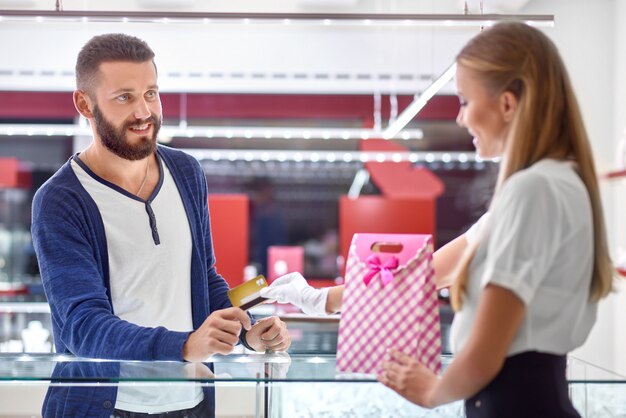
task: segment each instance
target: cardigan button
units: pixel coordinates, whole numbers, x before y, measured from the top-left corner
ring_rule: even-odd
[[[107,400],[103,402],[103,407],[107,409],[111,408],[112,406],[112,402],[108,400]]]
[[[482,404],[481,400],[476,400],[474,405],[475,405],[476,408],[480,408]]]

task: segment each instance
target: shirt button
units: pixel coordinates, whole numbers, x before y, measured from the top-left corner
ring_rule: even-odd
[[[475,406],[476,408],[480,408],[482,404],[481,400],[476,400],[475,402]]]
[[[107,400],[103,402],[103,407],[107,409],[111,408],[112,406],[112,402],[108,400]]]

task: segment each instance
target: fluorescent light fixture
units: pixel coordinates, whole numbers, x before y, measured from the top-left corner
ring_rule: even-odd
[[[279,150],[222,149],[221,149],[180,149],[199,160],[226,161],[260,161],[267,162],[271,161],[286,162],[309,162],[313,163],[324,162],[351,162],[355,161],[368,162],[407,162],[416,163],[420,162],[431,163],[457,163],[484,162],[473,152],[391,152],[341,151],[333,151]]]
[[[502,21],[521,21],[534,26],[554,26],[554,15],[514,15],[492,14],[469,15],[463,14],[364,14],[339,13],[335,14],[305,13],[244,13],[131,11],[81,11],[27,10],[0,10],[0,21],[33,21],[37,22],[60,21],[86,23],[100,22],[147,23],[161,23],[165,24],[184,23],[212,24],[217,23],[244,24],[279,24],[284,25],[299,24],[322,25],[353,25],[404,26],[463,26],[478,27],[489,26]]]
[[[257,139],[286,138],[317,139],[358,139],[383,138],[383,131],[376,129],[352,128],[322,128],[300,127],[241,127],[223,126],[163,125],[159,133],[162,138],[182,137],[195,138],[234,138]],[[0,136],[91,136],[92,132],[89,126],[83,123],[73,125],[63,124],[0,124]],[[402,139],[422,139],[424,135],[422,129],[403,130]]]
[[[406,108],[391,125],[388,126],[383,133],[383,138],[388,139],[394,138],[418,113],[436,93],[452,79],[456,72],[456,63],[453,63],[417,98],[412,102]]]

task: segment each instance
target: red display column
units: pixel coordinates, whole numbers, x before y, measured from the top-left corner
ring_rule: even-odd
[[[249,260],[249,200],[247,195],[243,194],[222,195],[214,194],[208,197],[213,243],[217,270],[226,280],[231,288],[243,283],[243,271]]]

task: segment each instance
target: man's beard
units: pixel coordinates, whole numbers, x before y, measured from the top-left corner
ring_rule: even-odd
[[[102,143],[109,151],[122,158],[128,160],[141,160],[153,154],[156,150],[157,142],[156,138],[161,125],[161,120],[153,114],[148,118],[144,120],[125,121],[121,127],[117,128],[105,118],[97,105],[93,108],[93,114],[96,125],[96,130],[101,139]],[[126,137],[129,128],[134,125],[141,125],[149,122],[153,127],[153,131],[151,137],[141,137],[142,140],[136,144],[130,144]]]

